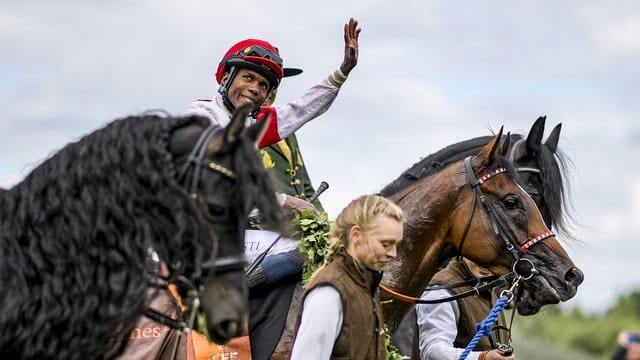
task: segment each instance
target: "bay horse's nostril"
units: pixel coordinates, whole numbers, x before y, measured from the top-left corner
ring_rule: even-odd
[[[583,281],[584,280],[584,276],[583,272],[579,269],[575,267],[572,267],[572,268],[568,270],[564,277],[567,282],[571,283],[576,286],[580,285]]]

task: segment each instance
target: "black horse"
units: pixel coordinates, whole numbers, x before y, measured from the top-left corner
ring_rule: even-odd
[[[520,134],[509,134],[505,144],[508,148],[506,157],[512,162],[518,173],[516,180],[531,196],[536,203],[547,226],[568,235],[568,228],[571,216],[567,186],[568,182],[568,158],[557,148],[561,129],[561,124],[556,125],[543,143],[543,138],[546,117],[539,117],[534,123],[526,138]],[[493,136],[483,136],[452,144],[425,158],[412,166],[381,191],[381,195],[390,196],[423,178],[439,171],[448,165],[476,153],[491,140]],[[398,326],[392,341],[400,350],[403,354],[417,358],[417,338],[416,329],[415,310],[413,307]]]
[[[0,193],[0,359],[101,359],[116,357],[126,345],[128,336],[142,313],[149,314],[147,290],[158,274],[150,270],[149,254],[155,252],[169,268],[169,282],[180,283],[187,304],[200,305],[189,310],[207,320],[205,330],[218,342],[223,343],[242,332],[246,314],[246,285],[244,281],[243,233],[248,212],[256,206],[269,221],[277,221],[277,202],[255,146],[264,129],[264,122],[244,128],[248,107],[237,111],[228,127],[224,129],[210,125],[208,120],[195,117],[172,117],[150,114],[119,119],[73,143],[66,146],[31,172],[21,183]]]

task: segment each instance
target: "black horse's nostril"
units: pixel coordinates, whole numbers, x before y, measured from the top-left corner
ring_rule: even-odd
[[[565,280],[570,283],[574,284],[576,286],[580,285],[583,281],[584,280],[584,276],[583,272],[579,269],[575,267],[570,268],[565,275]]]

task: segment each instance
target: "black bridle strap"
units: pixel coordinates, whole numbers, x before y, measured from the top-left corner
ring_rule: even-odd
[[[191,177],[190,182],[187,189],[191,196],[195,198],[198,183],[200,176],[201,168],[200,164],[204,158],[206,151],[208,142],[216,131],[222,128],[213,124],[212,124],[207,128],[205,129],[198,139],[181,170],[179,178],[184,180],[185,182],[190,180],[186,178],[190,173]],[[193,164],[193,171],[191,174],[189,171]]]
[[[189,332],[190,328],[188,324],[182,321],[176,320],[171,318],[166,315],[148,307],[142,310],[142,314],[148,318],[161,324],[166,325],[172,328],[180,331],[185,333]]]
[[[514,241],[510,237],[506,236],[503,227],[499,225],[498,216],[490,204],[480,186],[483,182],[496,175],[507,171],[505,168],[498,168],[487,174],[486,174],[479,178],[475,176],[471,163],[471,158],[470,156],[464,159],[464,166],[471,183],[471,185],[474,190],[474,199],[476,194],[477,195],[487,214],[491,224],[492,229],[496,237],[499,237],[504,243],[506,247],[512,254],[516,260],[519,260],[520,256],[518,249],[516,249]]]

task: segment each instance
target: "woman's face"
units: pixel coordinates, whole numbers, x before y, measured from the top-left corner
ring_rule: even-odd
[[[382,214],[378,214],[374,218],[371,224],[371,230],[366,233],[362,231],[359,226],[353,226],[350,231],[350,241],[347,251],[352,257],[368,268],[375,271],[380,271],[390,260],[396,256],[396,245],[402,240],[403,234],[403,223],[389,216]]]

